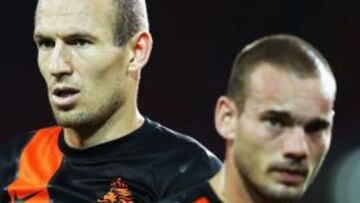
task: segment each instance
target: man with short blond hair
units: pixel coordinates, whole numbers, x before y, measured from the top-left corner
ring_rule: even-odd
[[[215,108],[215,123],[217,131],[226,141],[225,163],[223,169],[207,182],[190,189],[161,202],[164,203],[176,202],[183,203],[285,203],[301,198],[314,179],[322,164],[330,146],[333,122],[336,84],[333,74],[328,63],[318,51],[308,43],[297,37],[290,35],[271,35],[259,39],[245,47],[236,58],[232,70],[226,95],[219,98]]]

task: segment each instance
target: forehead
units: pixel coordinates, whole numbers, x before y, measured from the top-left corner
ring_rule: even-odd
[[[35,22],[35,32],[40,30],[45,32],[49,30],[54,31],[62,31],[78,29],[83,30],[89,29],[89,31],[96,32],[100,27],[103,31],[108,25],[111,30],[112,21],[114,14],[114,5],[112,0],[39,0],[38,6],[36,11]],[[60,30],[56,30],[57,27]]]
[[[330,75],[329,73],[321,71],[320,76],[303,78],[290,71],[286,71],[282,69],[276,68],[272,65],[267,63],[263,63],[258,65],[248,78],[246,94],[246,106],[249,105],[259,110],[276,110],[287,111],[292,114],[311,117],[315,116],[328,114],[332,113],[335,94],[335,82],[332,76],[322,76],[325,74]]]

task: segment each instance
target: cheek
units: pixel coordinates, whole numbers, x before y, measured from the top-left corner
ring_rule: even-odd
[[[90,70],[80,76],[80,82],[82,86],[83,86],[87,96],[90,97],[94,98],[93,101],[97,101],[99,102],[105,100],[109,100],[112,96],[121,92],[121,88],[123,87],[124,77],[119,73],[117,69],[113,67],[111,70],[112,71],[108,70],[107,71],[95,69],[96,70],[90,71]]]
[[[239,159],[244,159],[244,162],[250,170],[257,170],[258,172],[257,176],[260,176],[265,173],[269,164],[274,161],[275,157],[278,153],[278,142],[275,137],[270,134],[266,129],[262,123],[253,117],[245,116],[240,119],[237,125],[237,138],[235,141],[235,147],[236,153]]]
[[[107,71],[108,67],[112,67],[116,66],[120,67],[124,66],[125,61],[126,57],[126,52],[118,47],[111,45],[107,45],[109,46],[99,47],[95,47],[86,51],[78,52],[75,54],[77,59],[78,58],[80,63],[84,63],[89,65],[90,68],[94,68],[98,70],[99,71]]]
[[[102,60],[90,61],[93,63],[87,63],[87,65],[82,65],[86,67],[87,68],[82,69],[80,73],[80,77],[85,79],[92,83],[96,86],[104,86],[104,88],[107,88],[114,85],[120,81],[124,80],[125,74],[125,69],[123,65],[112,58],[109,59],[105,58],[100,59]]]
[[[100,88],[100,90],[103,86],[107,86],[112,81],[116,74],[116,73],[110,71],[115,68],[113,68],[108,66],[108,64],[105,64],[104,61],[100,61],[92,59],[93,60],[84,61],[80,61],[78,62],[74,65],[76,68],[74,75],[78,76],[78,78],[73,77],[73,79],[78,79],[81,84],[85,87],[91,89],[95,90]]]
[[[329,149],[331,140],[331,136],[329,135],[324,136],[319,138],[310,138],[309,143],[310,143],[311,157],[311,158],[315,165],[322,162],[326,155]]]
[[[39,58],[38,62],[38,66],[40,73],[45,81],[47,85],[49,85],[51,78],[51,76],[48,66],[47,66],[45,61],[44,60],[40,60]]]
[[[256,120],[256,118],[248,117],[245,116],[241,118],[237,124],[237,133],[238,137],[237,141],[245,148],[249,148],[249,151],[258,151],[266,148],[263,146],[267,146],[269,137],[270,137],[267,132],[262,125],[260,121]]]
[[[266,164],[266,158],[267,154],[266,147],[266,143],[264,143],[264,139],[262,137],[261,130],[258,128],[254,128],[254,125],[250,124],[250,122],[240,124],[237,130],[237,138],[235,142],[235,152],[238,159],[243,162],[242,165],[250,170],[262,170]]]
[[[246,179],[252,183],[250,184],[261,185],[267,183],[266,171],[268,163],[268,156],[266,152],[259,146],[251,141],[243,139],[239,139],[239,142],[235,146],[234,150],[235,150],[235,160],[237,170],[239,174]]]
[[[44,76],[45,72],[46,72],[47,62],[47,58],[44,54],[38,53],[37,61],[39,69],[42,75]]]

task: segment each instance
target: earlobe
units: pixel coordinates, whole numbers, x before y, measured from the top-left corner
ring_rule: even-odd
[[[227,140],[231,140],[235,139],[236,135],[236,123],[238,115],[238,111],[236,106],[234,102],[229,98],[225,96],[221,96],[217,101],[216,107],[215,110],[215,126],[218,132],[223,138]]]
[[[136,34],[132,39],[130,44],[132,53],[130,60],[129,68],[129,72],[132,73],[136,73],[136,75],[139,75],[142,68],[145,66],[149,59],[152,48],[152,43],[153,45],[151,34],[148,32],[143,31]]]

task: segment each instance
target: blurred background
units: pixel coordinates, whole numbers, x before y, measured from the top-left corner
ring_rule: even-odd
[[[139,100],[139,106],[144,115],[167,126],[194,137],[223,159],[224,142],[216,133],[213,123],[213,110],[217,97],[224,93],[232,62],[238,51],[246,44],[262,36],[275,33],[289,33],[297,35],[308,41],[321,51],[333,67],[338,83],[338,94],[332,147],[318,178],[300,202],[360,203],[360,136],[358,135],[360,123],[360,79],[359,72],[360,18],[360,1],[354,0],[332,1],[317,0],[287,1],[230,0],[226,1],[212,0],[148,0],[149,15],[154,42],[154,47],[151,59],[143,71]],[[42,127],[55,124],[47,99],[45,85],[39,73],[36,63],[36,47],[32,40],[33,16],[36,0],[3,1],[0,16],[1,29],[0,34],[1,52],[0,65],[2,69],[0,83],[1,92],[0,97],[1,103],[0,108],[1,116],[0,141]]]

